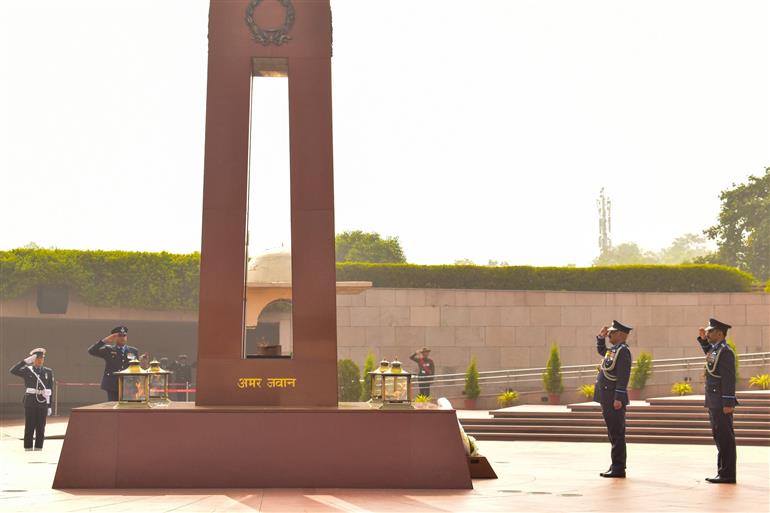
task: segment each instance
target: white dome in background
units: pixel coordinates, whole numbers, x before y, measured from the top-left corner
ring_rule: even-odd
[[[251,285],[264,284],[277,284],[286,285],[291,283],[291,253],[284,249],[280,249],[267,252],[249,259],[247,277],[247,284]]]

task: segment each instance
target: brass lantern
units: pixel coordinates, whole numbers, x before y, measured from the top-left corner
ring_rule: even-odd
[[[150,407],[149,400],[149,372],[141,368],[139,360],[134,359],[129,362],[128,368],[114,373],[118,378],[118,403],[114,406],[117,408],[141,408]]]
[[[152,407],[163,406],[170,404],[169,393],[169,380],[171,372],[161,368],[160,363],[156,360],[150,361],[149,374],[149,401]]]
[[[390,363],[386,360],[382,360],[379,365],[379,368],[369,372],[371,379],[371,403],[382,403],[382,390],[383,374],[389,371]]]
[[[411,373],[404,371],[401,366],[401,362],[396,359],[390,363],[390,367],[387,371],[380,373],[381,383],[380,381],[379,397],[381,397],[382,409],[412,409]]]

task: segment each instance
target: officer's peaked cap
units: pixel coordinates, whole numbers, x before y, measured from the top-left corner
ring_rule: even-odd
[[[724,333],[726,333],[728,329],[732,328],[732,326],[712,318],[709,321],[709,325],[705,329],[707,330],[718,329]]]
[[[617,320],[613,320],[612,324],[608,329],[608,331],[620,331],[625,333],[628,334],[633,328],[624,325],[618,321]]]
[[[129,329],[125,326],[117,326],[111,330],[111,334],[118,334],[127,335]]]

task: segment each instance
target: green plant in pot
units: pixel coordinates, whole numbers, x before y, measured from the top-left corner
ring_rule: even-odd
[[[465,375],[465,384],[463,394],[465,396],[464,403],[465,409],[476,409],[476,402],[481,392],[479,384],[479,371],[478,373],[476,358],[472,357]]]
[[[545,370],[542,377],[545,391],[548,393],[548,403],[554,405],[560,404],[560,395],[563,391],[563,383],[561,371],[559,348],[554,342],[551,346],[550,353]]]
[[[496,397],[499,408],[504,408],[512,406],[519,398],[519,393],[510,389],[508,389]]]
[[[641,352],[634,366],[631,371],[629,383],[629,400],[637,400],[641,399],[641,391],[645,386],[652,372],[652,354],[648,352]]]
[[[693,391],[691,384],[682,382],[677,382],[672,385],[671,392],[679,396],[690,395]]]
[[[770,375],[766,374],[759,375],[753,376],[749,378],[749,386],[751,387],[756,386],[763,390],[767,390],[770,389]]]
[[[365,360],[363,374],[363,382],[360,401],[365,402],[371,400],[371,381],[372,377],[369,373],[375,369],[375,361],[373,353],[369,352]]]
[[[594,393],[595,389],[595,384],[585,384],[580,386],[577,390],[588,400],[593,400]]]

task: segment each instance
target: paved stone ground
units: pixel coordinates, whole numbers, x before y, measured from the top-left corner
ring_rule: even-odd
[[[288,489],[186,490],[52,490],[51,485],[63,440],[47,440],[42,452],[24,452],[20,439],[21,425],[5,423],[0,439],[0,509],[4,512],[77,511],[208,512],[231,511],[292,512],[495,512],[528,511],[601,512],[692,511],[767,512],[770,508],[770,447],[738,447],[738,485],[711,485],[702,479],[715,473],[716,449],[710,446],[666,445],[630,445],[628,478],[624,480],[605,480],[597,475],[608,466],[609,444],[536,442],[481,442],[481,450],[490,460],[500,478],[496,480],[476,480],[473,490],[448,491],[428,490]],[[50,431],[63,434],[65,424],[62,418]]]

